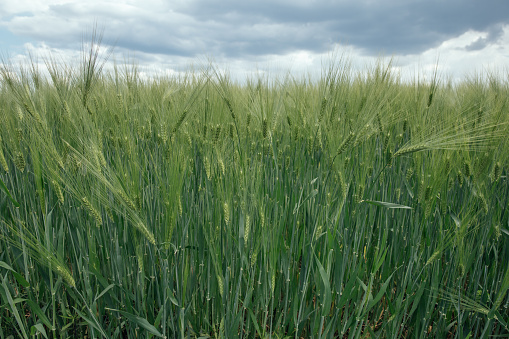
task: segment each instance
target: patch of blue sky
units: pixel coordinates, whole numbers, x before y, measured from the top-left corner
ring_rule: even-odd
[[[25,53],[25,44],[31,41],[25,37],[18,36],[14,34],[6,28],[0,26],[0,52],[3,53],[15,54],[20,53]]]

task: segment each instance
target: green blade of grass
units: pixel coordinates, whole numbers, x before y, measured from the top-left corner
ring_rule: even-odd
[[[73,307],[73,308],[80,317],[87,322],[90,326],[98,331],[103,337],[108,338],[110,338],[109,337],[102,328],[98,322],[94,317],[91,319],[83,314],[82,312],[77,309],[78,308]]]
[[[315,253],[314,257],[319,270],[320,276],[321,276],[324,288],[322,307],[322,316],[323,316],[327,315],[330,310],[331,305],[332,301],[332,296],[330,284],[328,275]]]
[[[20,285],[21,285],[26,288],[29,287],[29,284],[25,278],[14,270],[13,268],[6,263],[2,261],[0,261],[0,267],[2,267],[12,272],[13,275]]]
[[[43,325],[39,323],[34,325],[31,328],[31,335],[34,336],[38,333],[37,332],[41,333],[42,334],[44,338],[48,339],[48,337],[45,329]]]
[[[370,312],[368,311],[379,302],[385,293],[391,279],[394,274],[394,273],[390,275],[386,280],[373,300],[371,300],[367,307],[366,312]]]
[[[20,206],[20,204],[13,198],[2,179],[0,179],[0,189],[6,193],[10,200],[15,206],[15,207],[19,208]]]
[[[6,283],[7,279],[7,277],[5,277],[2,282],[3,292],[4,293],[2,293],[10,307],[10,310],[14,316],[24,338],[28,338],[28,336],[26,332],[24,324],[21,319],[20,315],[12,297],[8,287]]]
[[[106,293],[111,289],[116,286],[114,285],[116,284],[110,284],[109,286],[104,289],[101,293],[94,298],[94,303],[99,299]]]
[[[362,200],[359,202],[365,202],[376,206],[383,207],[391,209],[412,209],[412,207],[407,206],[393,203],[387,202],[378,201],[370,200]]]
[[[45,325],[49,328],[52,329],[53,326],[45,314],[39,306],[35,302],[31,300],[27,300],[28,305],[29,305],[31,310],[36,314],[43,323]]]
[[[148,322],[148,320],[127,312],[115,309],[105,308],[108,309],[108,310],[118,312],[132,322],[138,325],[146,330],[150,333],[158,337],[163,337],[163,336],[153,325]]]

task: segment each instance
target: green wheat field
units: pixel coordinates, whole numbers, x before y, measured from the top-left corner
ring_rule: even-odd
[[[117,65],[108,72],[97,44],[92,43],[75,66],[64,65],[51,57],[44,58],[45,68],[40,70],[38,61],[19,66],[3,61],[0,70],[0,338],[431,338],[497,338],[509,336],[509,141],[509,77],[487,72],[452,84],[436,73],[408,84],[391,72],[391,62],[382,61],[361,71],[354,71],[347,58],[336,57],[323,67],[321,78],[283,76],[277,79],[258,76],[239,84],[213,64],[172,77],[142,78],[136,64]]]

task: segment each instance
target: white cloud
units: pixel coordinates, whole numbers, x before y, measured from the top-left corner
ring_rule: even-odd
[[[431,74],[438,63],[439,72],[445,77],[449,77],[454,81],[459,81],[467,76],[471,76],[479,73],[504,71],[503,67],[509,66],[509,27],[505,26],[499,43],[495,44],[487,44],[483,49],[469,51],[465,48],[479,39],[487,38],[488,33],[470,30],[456,38],[451,39],[444,41],[437,49],[430,49],[418,55],[414,55],[398,57],[400,64],[404,65],[403,70],[408,74],[419,71]]]

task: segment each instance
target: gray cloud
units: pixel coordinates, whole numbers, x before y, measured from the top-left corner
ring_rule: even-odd
[[[397,0],[380,2],[365,1],[305,2],[282,2],[262,1],[255,4],[230,0],[221,2],[199,1],[189,2],[186,8],[181,8],[182,12],[203,20],[214,20],[220,22],[229,22],[232,26],[240,24],[240,29],[258,24],[265,25],[276,22],[283,23],[289,28],[293,28],[293,39],[280,42],[295,49],[307,46],[311,50],[322,52],[328,49],[332,42],[340,42],[349,44],[361,49],[368,55],[376,55],[382,51],[398,54],[416,54],[437,46],[446,40],[460,35],[470,29],[482,31],[490,30],[495,26],[500,27],[504,23],[509,23],[509,2],[497,0],[477,1],[470,0],[464,1],[457,0],[443,1],[405,1]],[[267,44],[267,51],[275,48]]]
[[[199,55],[209,55],[248,59],[271,54],[286,54],[301,50],[322,53],[330,50],[336,42],[355,47],[365,55],[377,55],[381,53],[401,55],[419,54],[469,30],[487,32],[487,36],[476,41],[465,47],[467,51],[482,49],[490,44],[496,44],[503,32],[503,25],[509,24],[509,0],[450,0],[445,2],[437,0],[415,1],[400,0],[374,1],[274,1],[262,0],[255,2],[230,0],[216,1],[193,0],[174,3],[170,6],[160,2],[141,2],[137,5],[116,4],[90,1],[85,2],[51,5],[28,14],[0,18],[0,22],[14,33],[42,41],[57,47],[63,47],[80,42],[84,28],[89,27],[94,20],[105,27],[105,38],[115,40],[118,47],[141,52],[188,57]]]

